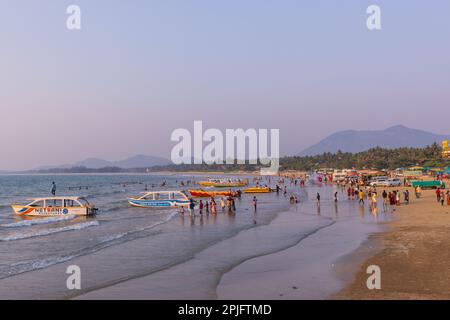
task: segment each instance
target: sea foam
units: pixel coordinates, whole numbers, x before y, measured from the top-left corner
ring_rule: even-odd
[[[41,236],[45,236],[57,233],[84,229],[90,227],[97,226],[99,225],[98,221],[90,221],[92,222],[87,222],[75,224],[68,226],[61,227],[41,230],[36,231],[18,232],[13,233],[5,236],[0,236],[0,241],[10,241],[19,240],[37,237]]]
[[[17,228],[30,226],[35,225],[47,224],[65,221],[71,220],[77,217],[74,215],[67,215],[69,216],[59,217],[51,217],[38,219],[30,220],[25,220],[13,223],[5,224],[0,225],[0,227],[5,228]]]

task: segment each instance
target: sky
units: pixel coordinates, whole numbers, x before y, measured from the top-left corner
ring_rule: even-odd
[[[130,1],[108,0],[0,0],[0,170],[22,170],[39,166],[72,163],[92,156],[116,161],[139,153],[169,158],[174,144],[169,137],[176,128],[193,129],[193,120],[201,120],[205,128],[231,129],[238,128],[280,129],[280,150],[283,155],[295,154],[332,133],[342,130],[382,129],[399,124],[440,134],[449,134],[450,76],[450,2],[439,0],[424,1],[414,0],[379,1],[351,0],[334,1],[266,0],[136,0]],[[71,31],[66,28],[66,8],[74,3],[81,8],[82,30]],[[366,28],[367,6],[375,4],[381,8],[382,30],[370,31]]]

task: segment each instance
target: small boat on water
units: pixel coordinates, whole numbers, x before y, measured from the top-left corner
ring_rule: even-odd
[[[50,197],[46,198],[38,198],[30,199],[30,203],[26,205],[22,205],[14,204],[11,206],[15,214],[25,216],[38,216],[42,217],[70,215],[85,216],[94,215],[98,209],[93,206],[83,197]]]
[[[199,181],[198,184],[202,186],[209,187],[219,187],[217,188],[224,187],[243,187],[247,185],[249,181],[239,179],[235,180],[231,179],[209,179],[206,181]]]
[[[272,190],[268,187],[264,187],[254,186],[256,187],[251,187],[243,190],[244,193],[270,193]]]
[[[136,207],[147,208],[151,207],[154,208],[159,208],[182,207],[188,207],[190,203],[190,200],[184,191],[156,191],[154,192],[144,192],[142,196],[129,198],[128,199],[129,204]]]
[[[233,192],[229,191],[206,191],[201,189],[199,190],[189,190],[189,193],[193,196],[191,197],[200,198],[206,198],[220,196],[231,196]]]

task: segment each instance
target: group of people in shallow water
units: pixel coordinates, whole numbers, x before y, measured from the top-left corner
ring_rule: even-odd
[[[354,200],[358,201],[360,205],[365,206],[365,199],[369,202],[371,209],[376,209],[378,200],[378,193],[375,187],[367,188],[354,188],[353,186],[349,186],[347,190],[347,200]],[[397,205],[398,207],[401,203],[401,193],[399,190],[389,191],[384,190],[381,194],[382,199],[383,203],[383,210],[386,211],[389,205],[392,206]],[[404,204],[409,204],[410,199],[410,195],[408,190],[404,190],[403,193]],[[320,207],[321,196],[318,192],[316,196],[317,203]],[[337,203],[338,201],[338,194],[337,190],[334,194],[334,202]],[[447,191],[447,198],[450,206],[450,192]]]
[[[219,204],[222,212],[232,213],[236,212],[236,199],[241,199],[242,192],[233,192],[232,196],[224,197],[220,198]],[[201,199],[198,203],[198,211],[200,215],[207,214],[217,214],[217,209],[218,205],[214,197],[211,197],[210,200],[205,201]],[[189,212],[191,216],[195,216],[195,211],[196,203],[191,197],[189,205]],[[257,199],[255,195],[252,200],[252,206],[256,212],[257,206]],[[180,207],[180,213],[182,214],[186,213],[184,207]]]

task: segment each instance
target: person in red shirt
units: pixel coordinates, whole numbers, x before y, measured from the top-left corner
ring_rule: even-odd
[[[202,212],[204,204],[203,204],[202,200],[200,200],[199,205],[199,213],[201,214],[204,212]]]

